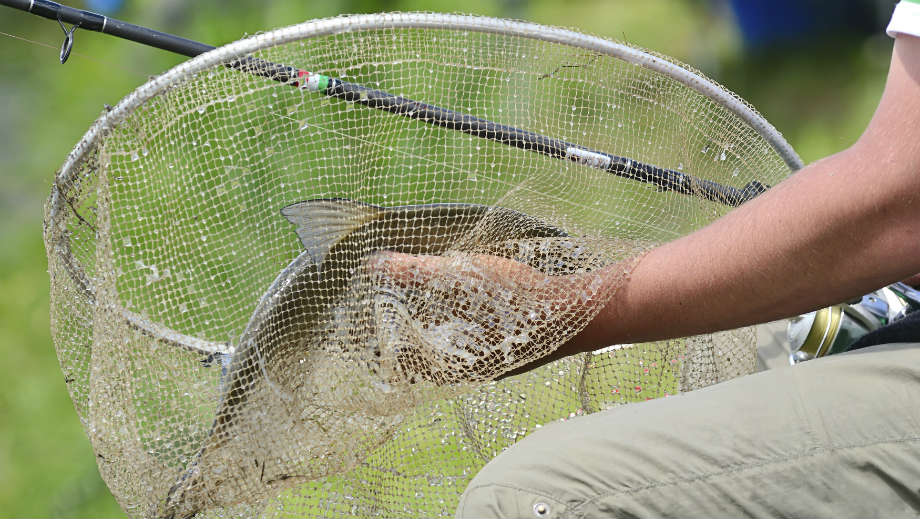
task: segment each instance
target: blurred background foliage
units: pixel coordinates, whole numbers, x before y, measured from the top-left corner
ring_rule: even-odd
[[[854,142],[868,121],[882,90],[893,43],[883,32],[895,0],[657,0],[642,2],[620,0],[330,0],[321,3],[292,0],[92,0],[71,2],[74,7],[98,10],[117,18],[213,44],[226,43],[250,34],[315,18],[347,13],[415,10],[470,13],[516,18],[566,27],[639,45],[691,64],[753,104],[785,135],[807,163],[840,150]],[[113,104],[147,79],[180,62],[181,57],[103,35],[77,31],[74,50],[66,66],[56,62],[63,33],[55,22],[0,7],[0,284],[0,441],[0,516],[118,516],[123,515],[99,477],[92,452],[70,403],[49,336],[47,266],[41,238],[42,204],[57,168],[106,104]]]

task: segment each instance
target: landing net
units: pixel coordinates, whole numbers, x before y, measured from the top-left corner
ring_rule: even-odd
[[[705,226],[731,208],[699,194],[668,191],[599,168],[596,154],[557,158],[314,92],[322,78],[335,78],[576,144],[581,147],[744,190],[753,181],[773,186],[798,165],[798,159],[779,134],[745,103],[686,66],[626,45],[559,29],[486,18],[424,14],[390,14],[323,19],[249,38],[194,59],[148,82],[99,119],[74,150],[58,175],[46,208],[45,238],[50,270],[53,339],[71,396],[97,456],[100,472],[119,503],[131,516],[450,516],[466,484],[487,461],[544,424],[694,389],[753,371],[754,335],[747,329],[656,343],[597,347],[599,351],[562,359],[516,376],[494,380],[553,351],[584,327],[625,280],[642,251]],[[375,267],[384,250],[443,257],[448,268],[400,277]],[[296,87],[226,66],[245,55],[311,72]],[[487,276],[487,262],[496,256],[526,267],[519,278]]]

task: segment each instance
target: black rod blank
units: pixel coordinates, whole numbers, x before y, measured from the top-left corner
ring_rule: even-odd
[[[0,0],[0,5],[4,5],[50,19],[76,25],[81,29],[108,34],[183,55],[193,57],[213,49],[213,46],[121,21],[88,11],[76,9],[71,7],[47,0]]]
[[[755,179],[741,189],[694,177],[685,173],[590,149],[558,139],[421,102],[334,78],[328,78],[325,88],[319,90],[321,94],[396,114],[436,126],[461,132],[517,148],[583,164],[626,178],[654,185],[660,190],[700,196],[709,200],[731,206],[738,206],[765,191],[767,187]],[[191,57],[213,50],[213,46],[55,3],[49,0],[0,0],[0,4],[32,13],[39,16],[72,24],[81,29],[100,32]],[[245,72],[299,87],[302,78],[313,73],[251,57],[245,57],[231,61],[227,66]]]

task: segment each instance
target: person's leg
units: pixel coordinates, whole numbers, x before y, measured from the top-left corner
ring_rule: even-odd
[[[464,493],[457,511],[457,517],[742,516],[894,516],[920,513],[920,345],[886,345],[755,374],[683,395],[618,408],[545,427],[499,455],[476,476]]]

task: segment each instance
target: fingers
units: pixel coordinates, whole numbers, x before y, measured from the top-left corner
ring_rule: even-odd
[[[479,254],[443,256],[413,255],[386,251],[373,254],[368,260],[369,271],[382,276],[386,281],[405,289],[416,289],[432,285],[476,287],[488,294],[495,290],[512,291],[535,300],[542,300],[555,306],[586,305],[598,296],[605,300],[611,287],[619,284],[620,278],[628,269],[622,264],[612,264],[598,271],[567,275],[548,275],[526,264],[504,257]]]
[[[414,255],[385,251],[374,254],[369,258],[368,263],[371,271],[379,273],[405,287],[415,287],[429,282],[438,277],[460,277],[470,280],[492,282],[504,287],[514,286],[523,288],[547,286],[549,277],[536,269],[517,261],[501,257],[480,254],[460,256],[436,256]]]
[[[556,352],[563,344],[573,343],[571,339],[582,331],[608,301],[616,287],[620,285],[633,262],[613,263],[595,270],[558,275],[551,275],[527,264],[500,256],[452,253],[444,256],[426,256],[380,251],[367,259],[368,272],[398,298],[390,303],[405,309],[402,319],[413,322],[401,329],[412,330],[412,338],[395,350],[402,372],[439,384],[461,381],[488,380],[521,366],[532,367],[571,353],[567,350]]]
[[[448,258],[437,256],[413,255],[387,251],[382,251],[369,256],[368,265],[371,272],[378,273],[406,287],[412,286],[426,282],[443,270]]]

